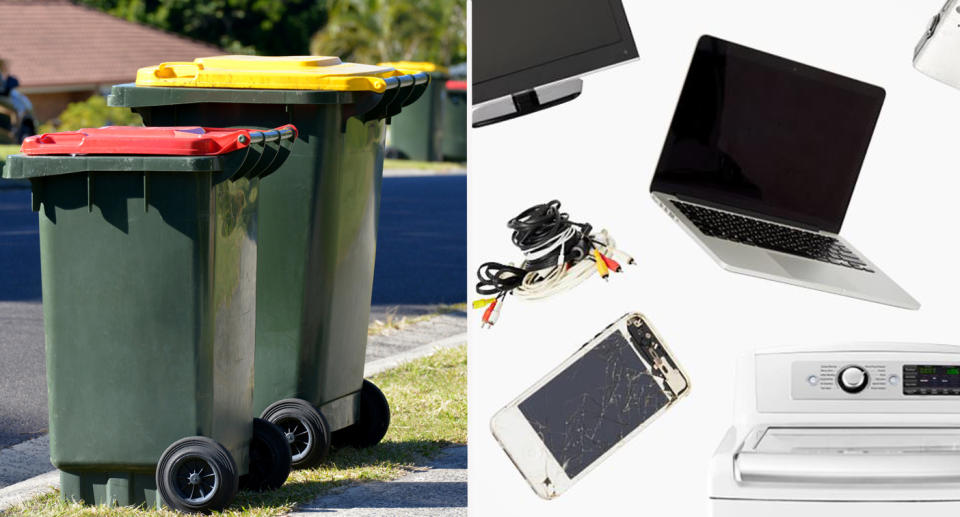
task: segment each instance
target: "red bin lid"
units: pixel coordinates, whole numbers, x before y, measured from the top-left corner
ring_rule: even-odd
[[[110,126],[99,128],[87,128],[74,131],[51,133],[28,137],[21,146],[21,152],[27,155],[157,155],[200,156],[224,154],[247,147],[251,141],[250,132],[260,130],[244,129],[212,128],[194,126],[172,127],[143,127]],[[294,129],[290,124],[276,130]]]
[[[446,83],[446,89],[454,91],[466,91],[467,87],[466,81],[462,80],[448,80]]]

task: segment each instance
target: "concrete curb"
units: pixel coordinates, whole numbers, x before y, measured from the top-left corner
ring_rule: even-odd
[[[60,476],[58,471],[55,470],[9,486],[0,490],[0,513],[23,502],[48,492],[59,487]]]
[[[369,377],[390,369],[392,369],[404,363],[417,359],[428,356],[439,350],[456,347],[467,343],[467,334],[463,333],[436,341],[421,346],[407,351],[374,361],[365,364],[364,373],[364,377]]]
[[[0,513],[24,501],[45,493],[59,487],[59,472],[54,470],[0,489]],[[467,333],[457,335],[435,341],[399,354],[370,362],[365,365],[364,376],[368,377],[396,367],[404,363],[430,355],[439,350],[459,346],[467,343]],[[4,458],[3,454],[13,454],[26,455],[20,451],[28,449],[32,451],[40,444],[47,445],[49,440],[46,435],[0,451],[0,459]],[[42,462],[48,462],[48,452],[44,452]]]

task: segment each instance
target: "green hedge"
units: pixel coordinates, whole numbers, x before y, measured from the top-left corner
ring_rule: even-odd
[[[44,133],[75,130],[83,128],[95,128],[109,125],[142,126],[141,117],[126,108],[108,107],[104,96],[94,95],[85,101],[72,103],[53,121],[48,122],[40,126],[39,132]]]

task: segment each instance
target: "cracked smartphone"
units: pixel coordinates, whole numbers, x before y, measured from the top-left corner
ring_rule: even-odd
[[[635,436],[689,391],[690,384],[687,376],[643,314],[633,313],[626,315],[608,327],[550,373],[496,414],[491,421],[492,433],[511,460],[536,493],[545,500],[559,496],[630,439]]]

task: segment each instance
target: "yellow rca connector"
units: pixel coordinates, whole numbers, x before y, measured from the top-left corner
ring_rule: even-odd
[[[598,272],[604,280],[607,280],[609,276],[609,269],[602,255],[595,247],[592,251]]]
[[[487,298],[483,299],[475,300],[471,306],[475,309],[480,309],[485,307],[496,301],[496,298]]]

